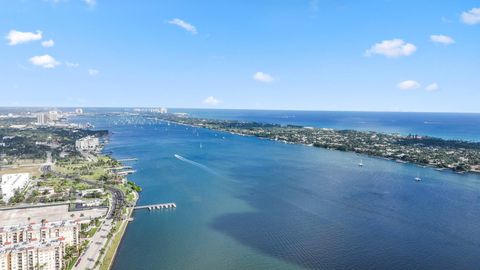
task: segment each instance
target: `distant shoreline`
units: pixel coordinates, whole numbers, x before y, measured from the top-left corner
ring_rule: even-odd
[[[480,161],[467,169],[460,164],[456,167],[451,163],[446,163],[441,166],[438,164],[416,162],[407,158],[402,157],[385,156],[382,152],[370,153],[366,150],[350,149],[343,148],[342,144],[323,144],[302,142],[297,139],[292,139],[296,132],[302,133],[305,130],[326,130],[335,133],[345,133],[352,132],[354,137],[357,135],[362,136],[366,135],[379,136],[387,136],[404,138],[404,137],[384,133],[349,130],[342,130],[315,128],[293,125],[284,127],[276,124],[269,124],[245,121],[227,120],[201,119],[203,118],[180,117],[170,114],[156,117],[159,120],[196,128],[203,128],[240,136],[249,136],[286,143],[303,145],[354,153],[361,154],[371,157],[381,158],[402,163],[409,163],[421,166],[433,168],[439,171],[451,170],[457,173],[469,173],[480,174]],[[480,143],[467,141],[455,140],[447,140],[439,138],[423,136],[425,137],[417,136],[410,140],[418,140],[418,145],[424,142],[421,140],[434,140],[438,143],[453,144],[453,145],[460,144],[470,145],[475,148],[472,151],[476,158],[480,160]],[[445,155],[444,160],[448,159],[454,154],[461,157],[463,153],[454,151],[462,151],[463,147],[454,147],[449,146],[445,147],[437,147],[442,150],[451,155]],[[424,146],[418,146],[412,145],[406,150],[413,150],[418,151]],[[276,132],[279,130],[278,134],[285,137],[279,139]],[[287,137],[283,132],[285,130],[289,132]],[[289,130],[290,126],[293,129]],[[270,134],[264,134],[270,132]]]
[[[265,109],[253,108],[220,108],[204,107],[200,108],[196,107],[168,107],[169,109],[178,110],[199,110],[232,111],[272,111],[283,112],[281,111],[290,112],[337,112],[360,113],[393,113],[406,114],[410,113],[427,114],[480,114],[480,112],[456,111],[451,112],[443,111],[405,111],[393,110],[389,111],[381,110],[334,110],[312,109],[300,109],[290,108],[292,109],[284,108],[270,108]],[[41,105],[23,106],[12,106],[0,105],[0,110],[3,109],[7,110],[14,109],[34,109],[43,110],[46,108],[69,109],[74,109],[79,106],[45,106]],[[82,106],[82,108],[87,109],[132,109],[130,110],[139,109],[154,109],[158,107],[153,107],[145,106],[147,107],[129,106],[118,107],[116,106]]]

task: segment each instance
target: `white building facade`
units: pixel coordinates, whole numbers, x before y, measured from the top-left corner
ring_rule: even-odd
[[[100,145],[99,138],[91,136],[87,136],[89,137],[82,138],[76,141],[75,145],[77,150],[82,151],[93,151],[97,149]]]
[[[2,199],[6,204],[12,198],[17,190],[22,190],[28,184],[30,177],[31,176],[27,173],[21,173],[17,174],[6,174],[2,175],[1,179],[0,188],[0,194],[2,198]]]
[[[44,113],[40,113],[38,114],[37,115],[37,124],[40,125],[48,125],[50,123],[50,119],[48,114]]]

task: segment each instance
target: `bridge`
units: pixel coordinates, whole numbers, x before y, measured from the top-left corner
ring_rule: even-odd
[[[147,209],[150,211],[160,209],[172,209],[176,208],[176,204],[174,203],[164,203],[162,204],[156,204],[140,206],[136,206],[135,205],[134,210]]]

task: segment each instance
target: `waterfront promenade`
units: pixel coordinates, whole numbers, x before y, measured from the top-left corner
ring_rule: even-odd
[[[94,235],[90,240],[90,244],[84,253],[79,259],[76,266],[72,269],[84,270],[85,269],[98,269],[98,265],[96,263],[99,258],[101,254],[101,249],[105,247],[108,241],[108,235],[111,230],[113,226],[112,219],[105,219],[98,231]]]

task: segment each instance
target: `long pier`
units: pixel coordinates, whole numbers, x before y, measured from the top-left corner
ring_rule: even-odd
[[[172,209],[176,208],[176,204],[174,203],[165,203],[161,204],[156,204],[140,206],[136,206],[135,205],[134,210],[144,209],[148,209],[150,211],[160,209]]]

